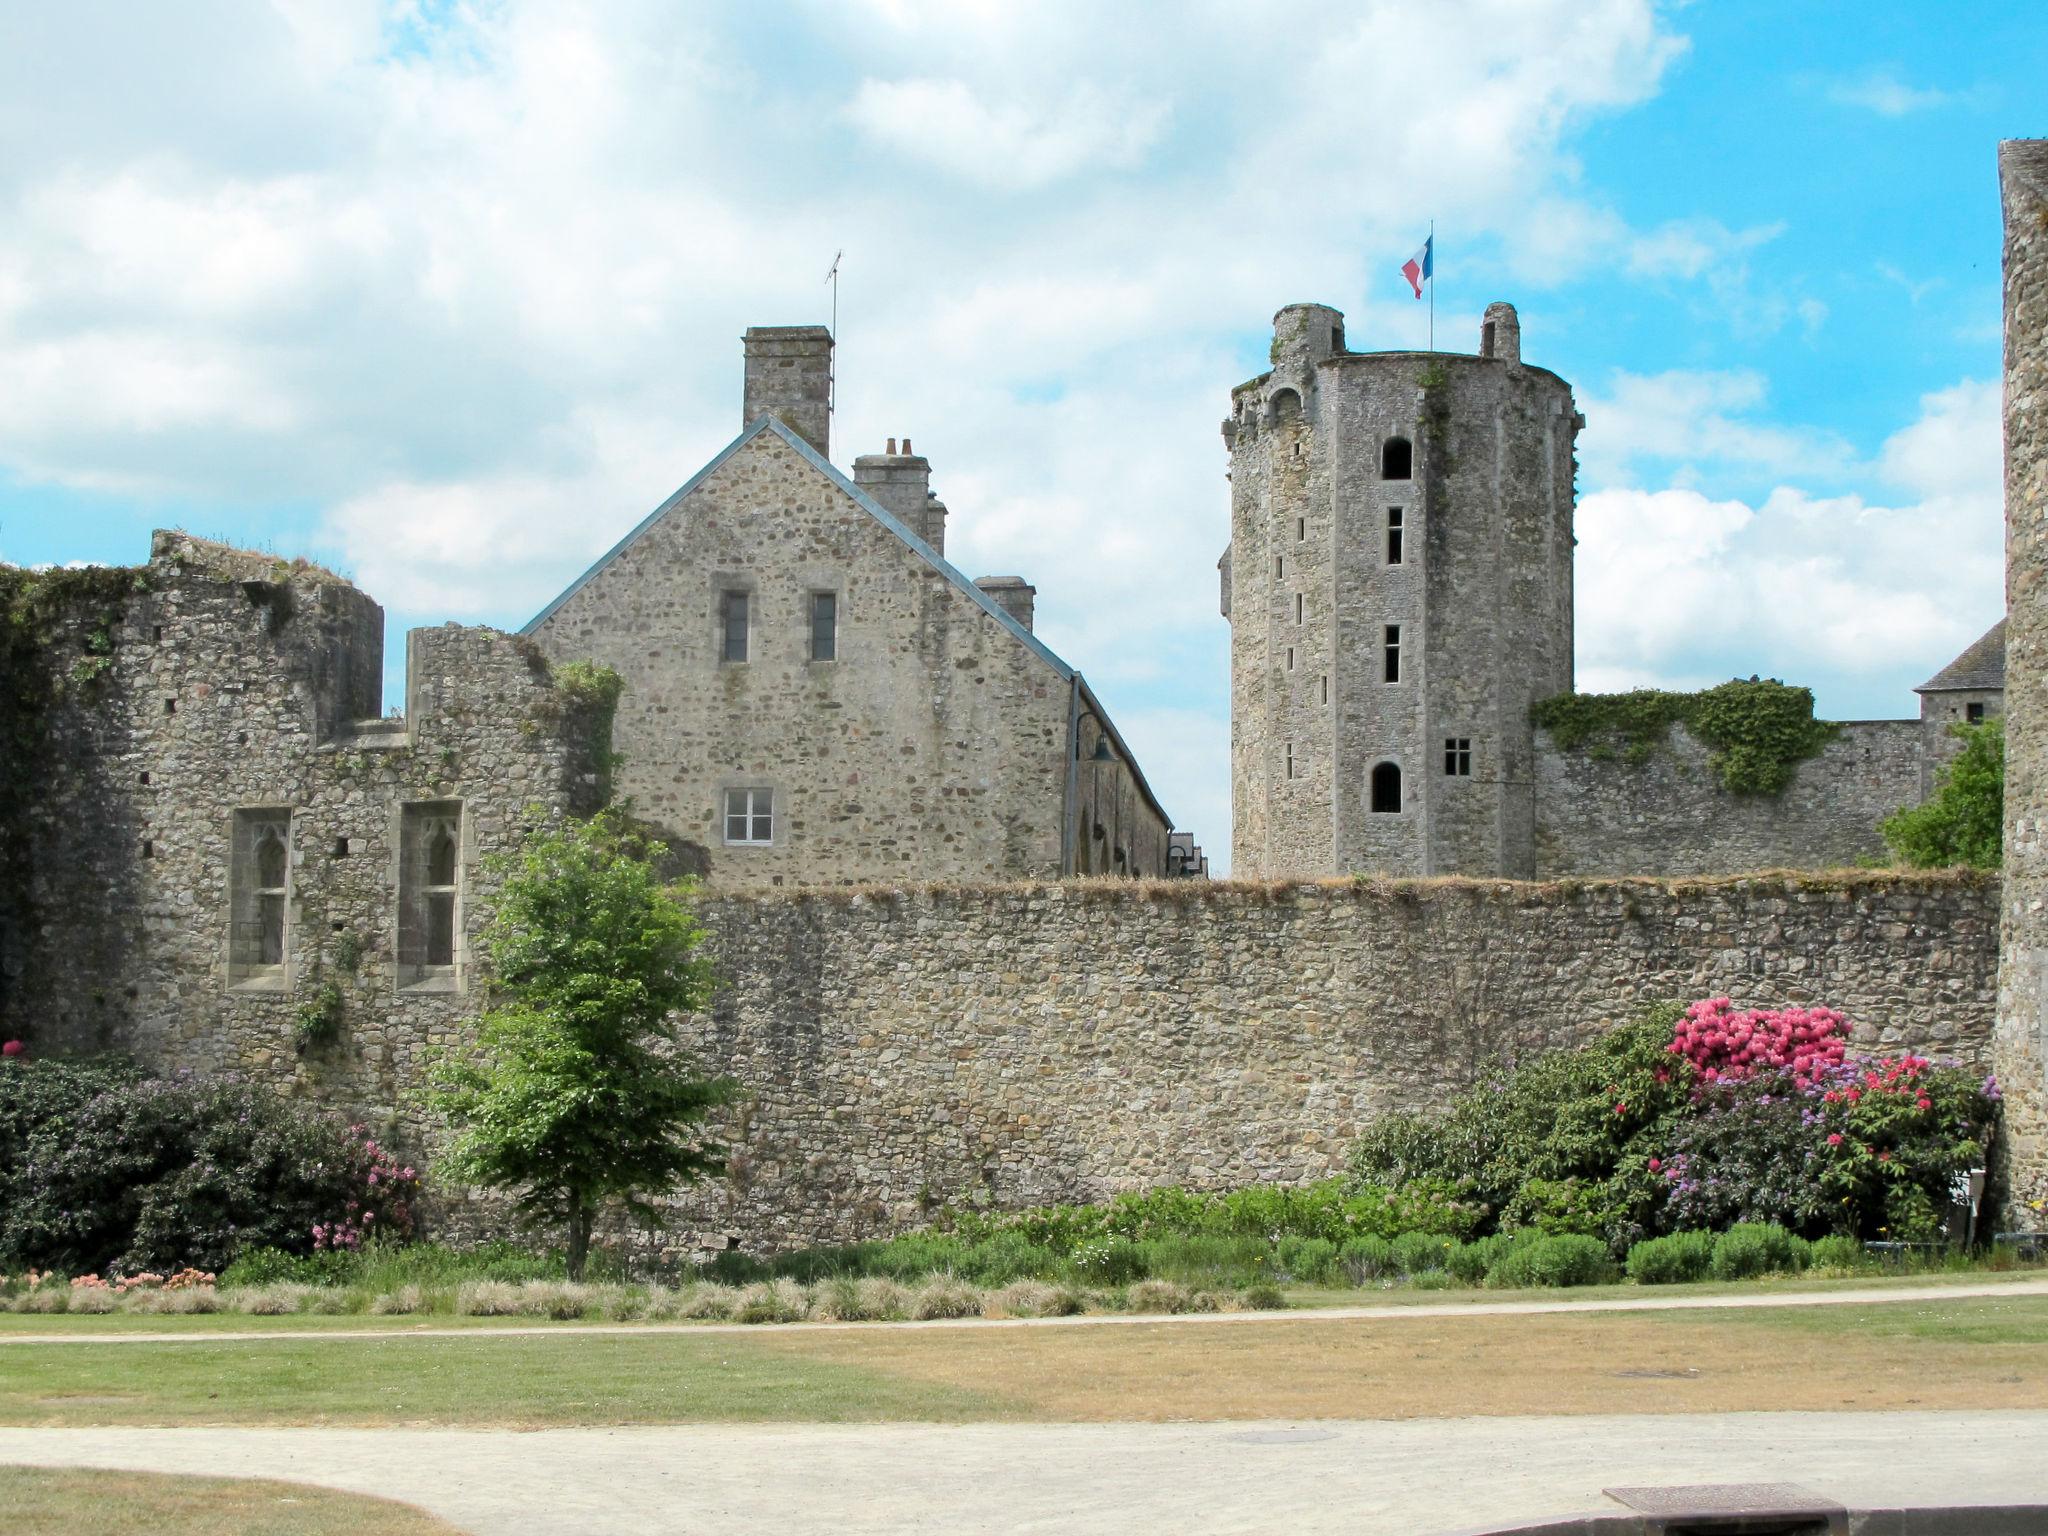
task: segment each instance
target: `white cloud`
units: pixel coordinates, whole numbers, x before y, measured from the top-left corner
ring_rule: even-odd
[[[1714,219],[1698,218],[1670,222],[1636,237],[1628,248],[1628,269],[1638,276],[1692,278],[1740,265],[1747,253],[1776,238],[1786,227],[1780,223],[1733,232]]]
[[[990,102],[962,80],[925,78],[896,81],[863,80],[848,109],[851,122],[880,145],[963,178],[995,187],[1037,188],[1095,168],[1126,169],[1137,165],[1158,136],[1168,113],[1162,103],[1123,101],[1088,83],[1077,84],[1064,99],[1048,102]]]
[[[1673,370],[1650,376],[1617,371],[1605,393],[1588,392],[1581,398],[1587,425],[1579,441],[1585,482],[1594,488],[1640,484],[1647,478],[1689,475],[1702,464],[1766,475],[1840,474],[1855,461],[1851,446],[1833,434],[1754,419],[1767,404],[1768,382],[1754,370],[1695,371]]]
[[[1931,675],[2002,612],[2003,530],[1997,387],[1969,381],[1923,398],[1920,417],[1885,441],[1876,472],[1918,498],[1890,506],[1852,495],[1822,496],[1782,483],[1756,506],[1733,500],[1711,501],[1692,489],[1609,487],[1583,496],[1577,522],[1578,657],[1581,687],[1686,686],[1755,671],[1801,683],[1833,678],[1854,691],[1858,679]],[[1912,705],[1902,690],[1883,708],[1903,715]]]
[[[1955,99],[1950,93],[1935,89],[1913,87],[1902,81],[1894,70],[1880,69],[1854,79],[1834,82],[1828,89],[1829,99],[1840,105],[1864,109],[1889,118],[1896,118],[1941,106]]]

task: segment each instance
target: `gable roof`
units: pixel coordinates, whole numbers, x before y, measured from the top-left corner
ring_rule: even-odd
[[[2005,619],[2001,618],[1996,624],[1934,677],[1914,690],[1920,693],[1944,691],[2002,691],[2005,685]]]
[[[683,502],[742,448],[762,434],[774,434],[946,579],[955,588],[1052,669],[1062,682],[1078,687],[1119,752],[1144,798],[1171,829],[1173,821],[1156,799],[1134,757],[1084,678],[1007,610],[940,555],[916,533],[878,503],[774,415],[764,413],[578,577],[518,632],[531,635],[668,513]]]

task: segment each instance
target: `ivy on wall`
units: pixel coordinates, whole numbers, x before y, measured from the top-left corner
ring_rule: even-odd
[[[1565,693],[1537,702],[1531,709],[1532,723],[1548,731],[1558,747],[1569,750],[1585,746],[1593,756],[1614,757],[1638,767],[1667,742],[1671,725],[1680,724],[1712,751],[1709,765],[1723,789],[1732,793],[1776,795],[1789,784],[1798,763],[1817,754],[1837,734],[1837,725],[1814,718],[1812,693],[1807,688],[1752,677],[1693,693],[1646,689],[1614,694]]]

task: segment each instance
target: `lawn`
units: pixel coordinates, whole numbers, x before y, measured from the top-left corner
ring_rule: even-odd
[[[2048,1296],[2017,1296],[1809,1308],[1349,1320],[1296,1319],[1084,1328],[645,1331],[487,1337],[19,1345],[0,1347],[0,1424],[307,1424],[585,1425],[735,1421],[1078,1421],[1921,1408],[2048,1408]]]
[[[457,1529],[409,1505],[283,1482],[165,1475],[124,1471],[0,1466],[0,1503],[8,1536],[72,1536],[81,1531],[147,1530],[154,1536],[459,1536]]]

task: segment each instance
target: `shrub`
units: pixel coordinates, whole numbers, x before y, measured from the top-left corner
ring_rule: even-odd
[[[903,1320],[911,1315],[914,1303],[910,1292],[898,1282],[883,1277],[869,1277],[857,1281],[858,1304],[866,1316],[875,1320]]]
[[[1613,1266],[1605,1243],[1589,1236],[1570,1234],[1540,1237],[1530,1242],[1512,1245],[1503,1250],[1487,1274],[1487,1284],[1499,1287],[1557,1286],[1562,1287],[1599,1283],[1613,1277]]]
[[[1803,1252],[1793,1235],[1777,1224],[1741,1223],[1720,1234],[1714,1243],[1710,1273],[1719,1280],[1740,1280],[1775,1272],[1791,1272],[1802,1266]]]
[[[1667,1051],[1689,1060],[1702,1083],[1742,1079],[1759,1072],[1789,1073],[1802,1085],[1845,1059],[1848,1042],[1848,1020],[1841,1014],[1825,1007],[1736,1011],[1726,996],[1691,1003],[1677,1023]]]
[[[41,1104],[60,1098],[71,1106],[40,1121],[20,1140],[20,1161],[0,1200],[0,1253],[44,1267],[125,1273],[195,1264],[214,1272],[226,1268],[243,1248],[269,1246],[302,1253],[311,1247],[315,1227],[332,1221],[408,1229],[411,1187],[405,1180],[368,1183],[362,1143],[339,1123],[271,1093],[232,1080],[115,1079],[79,1103],[77,1080],[63,1084]],[[43,1073],[57,1063],[15,1063],[1,1077]]]
[[[1893,852],[1905,864],[1921,867],[1964,865],[1996,869],[2002,861],[2002,832],[2005,776],[2003,720],[1995,716],[1976,725],[1957,723],[1948,730],[1965,744],[1949,764],[1936,771],[1936,794],[1919,806],[1902,809],[1881,823],[1880,831]]]
[[[458,1314],[474,1316],[517,1316],[523,1303],[520,1288],[505,1281],[481,1280],[465,1282],[456,1289],[455,1310]]]
[[[224,1289],[269,1286],[282,1283],[298,1285],[349,1284],[359,1264],[359,1255],[345,1251],[323,1251],[311,1253],[294,1253],[275,1247],[245,1249],[219,1276],[219,1285]]]
[[[1352,1148],[1350,1170],[1363,1185],[1411,1177],[1432,1180],[1484,1214],[1504,1212],[1533,1180],[1559,1188],[1533,1191],[1527,1203],[1532,1215],[1563,1199],[1578,1225],[1599,1224],[1600,1234],[1618,1249],[1647,1231],[1664,1190],[1646,1166],[1688,1104],[1690,1066],[1668,1051],[1679,1009],[1663,1006],[1583,1047],[1542,1054],[1451,1100],[1438,1115],[1397,1116],[1373,1126]],[[1470,1236],[1478,1222],[1453,1235]]]
[[[1126,1238],[1101,1238],[1083,1242],[1074,1249],[1071,1258],[1072,1270],[1082,1283],[1098,1285],[1123,1285],[1142,1276],[1145,1268],[1143,1249]]]
[[[980,1293],[974,1288],[952,1276],[940,1275],[932,1277],[916,1289],[912,1297],[911,1316],[918,1320],[940,1320],[979,1316],[983,1307]]]
[[[368,1309],[375,1315],[408,1315],[418,1313],[426,1309],[425,1295],[418,1285],[403,1285],[393,1292],[377,1294]]]
[[[521,1314],[565,1321],[579,1319],[585,1314],[590,1298],[589,1289],[578,1283],[563,1281],[528,1281],[518,1289],[518,1309]]]
[[[1362,1284],[1401,1273],[1401,1264],[1391,1240],[1375,1236],[1348,1240],[1339,1251],[1340,1265],[1353,1284]]]
[[[1033,1280],[1018,1280],[987,1297],[987,1310],[990,1316],[1000,1314],[1026,1318],[1038,1318],[1077,1315],[1085,1309],[1085,1300],[1074,1288]]]
[[[1183,1313],[1193,1310],[1193,1296],[1188,1288],[1172,1281],[1154,1279],[1141,1281],[1129,1287],[1125,1295],[1125,1309],[1135,1313]]]
[[[1276,1263],[1283,1274],[1298,1283],[1322,1285],[1335,1284],[1339,1278],[1339,1250],[1337,1245],[1323,1237],[1290,1237],[1282,1238],[1276,1249]]]
[[[1394,1239],[1391,1245],[1392,1257],[1400,1273],[1413,1277],[1429,1271],[1442,1269],[1450,1251],[1456,1244],[1454,1239],[1432,1233],[1411,1232]]]
[[[738,1296],[731,1312],[732,1320],[749,1324],[794,1322],[803,1320],[808,1311],[808,1298],[802,1287],[794,1280],[782,1279],[747,1286]]]
[[[1274,1311],[1286,1309],[1287,1304],[1285,1294],[1275,1285],[1253,1285],[1242,1290],[1237,1297],[1240,1310],[1255,1311]]]
[[[683,1292],[676,1305],[677,1316],[685,1319],[703,1321],[732,1321],[741,1292],[733,1287],[715,1283],[699,1283],[691,1286]]]
[[[1629,1248],[1626,1264],[1627,1276],[1638,1283],[1650,1285],[1692,1282],[1705,1279],[1710,1271],[1715,1243],[1715,1234],[1699,1231],[1685,1231],[1642,1241]]]
[[[1815,1240],[1810,1244],[1809,1267],[1816,1269],[1837,1270],[1854,1270],[1864,1266],[1866,1257],[1860,1241],[1846,1235],[1833,1234]]]

